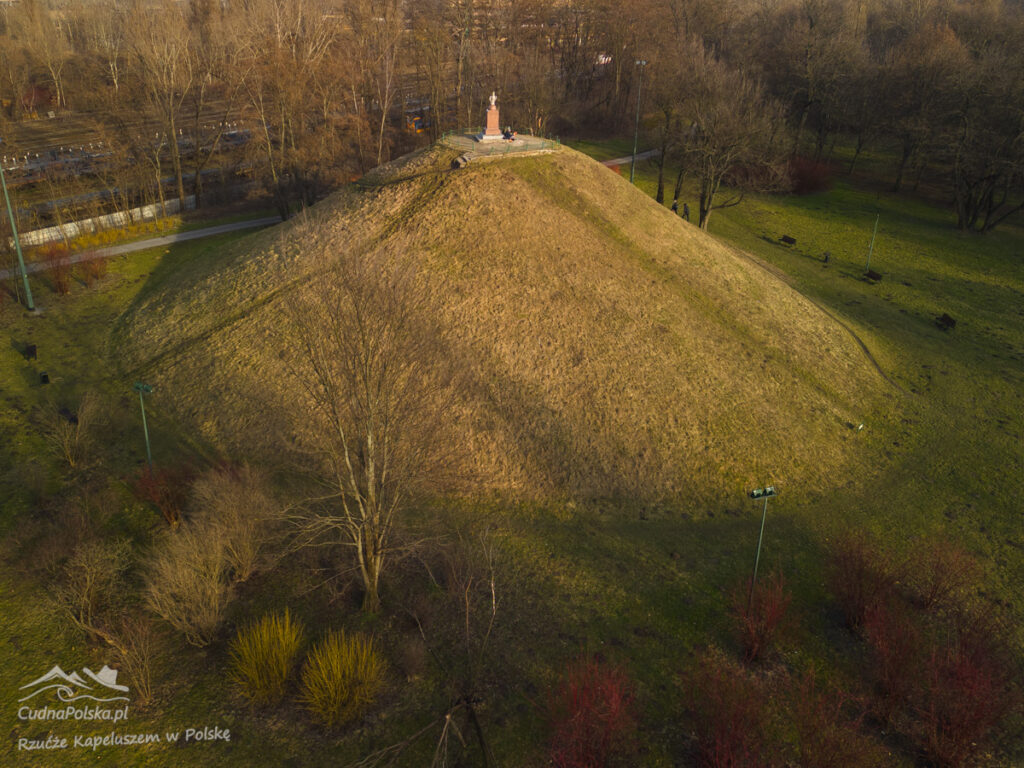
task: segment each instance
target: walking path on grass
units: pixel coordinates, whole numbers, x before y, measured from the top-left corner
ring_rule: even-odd
[[[273,225],[281,221],[279,217],[273,216],[219,225],[103,248],[85,251],[68,256],[63,262],[70,265],[101,258],[122,255],[130,253],[239,230]],[[26,272],[33,274],[47,269],[51,266],[43,262],[26,263]],[[608,167],[623,165],[632,162],[633,155],[602,161]],[[2,269],[0,273],[0,279],[7,279],[18,276],[20,272],[16,269]],[[637,161],[650,158],[658,154],[657,148],[636,154]]]
[[[281,221],[280,217],[274,216],[229,223],[162,236],[104,248],[81,252],[70,256],[63,260],[65,264],[74,264],[95,259],[121,255],[142,250],[170,245],[175,243],[217,235],[238,230],[272,225]],[[43,262],[26,263],[26,271],[33,274],[47,269],[51,266]],[[0,279],[5,279],[19,275],[19,270],[13,269],[0,270]]]
[[[633,156],[631,155],[623,157],[602,161],[601,161],[603,165],[610,167],[615,166],[619,166],[632,162]],[[654,149],[639,153],[636,156],[637,161],[650,158],[659,154],[659,150]]]

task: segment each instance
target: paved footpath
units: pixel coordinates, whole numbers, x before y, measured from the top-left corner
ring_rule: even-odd
[[[142,250],[165,246],[180,242],[207,237],[244,229],[269,226],[281,222],[280,217],[274,216],[236,222],[182,232],[160,237],[137,241],[121,245],[81,252],[68,257],[66,263],[73,264],[94,259],[121,255]],[[32,273],[46,270],[49,265],[39,262],[26,265],[27,272]],[[5,279],[21,274],[15,269],[0,270],[0,279]]]
[[[280,217],[274,216],[236,222],[183,232],[160,237],[137,241],[121,245],[87,251],[71,255],[66,260],[68,264],[74,264],[99,258],[115,256],[148,249],[249,228],[263,227],[281,223]],[[631,162],[632,155],[604,161],[605,166],[618,166]],[[49,267],[44,263],[37,262],[26,265],[27,272],[34,273],[45,270]],[[15,269],[0,270],[0,279],[7,279],[21,273]],[[658,150],[649,150],[636,155],[637,161],[657,155]]]
[[[606,166],[620,166],[632,162],[632,155],[603,161],[602,164]],[[639,153],[636,156],[637,161],[650,158],[659,154],[660,150],[654,149]]]

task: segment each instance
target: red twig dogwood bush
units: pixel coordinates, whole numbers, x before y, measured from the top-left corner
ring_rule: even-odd
[[[734,589],[732,611],[739,632],[744,658],[747,662],[754,662],[764,657],[770,648],[785,618],[792,596],[785,590],[785,583],[781,573],[776,572],[766,579],[756,583],[751,594],[749,579],[742,588]]]
[[[624,670],[593,657],[580,659],[570,666],[549,701],[549,715],[552,734],[550,753],[552,764],[558,768],[604,768],[618,764],[632,753],[636,724],[634,710],[635,696],[632,682]]]

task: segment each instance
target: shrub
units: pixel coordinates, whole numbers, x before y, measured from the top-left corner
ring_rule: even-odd
[[[131,548],[127,542],[95,540],[79,544],[63,566],[61,577],[54,590],[54,598],[59,608],[63,610],[76,626],[93,636],[99,636],[99,631],[106,622],[100,616],[105,613],[118,613],[114,609],[121,603],[125,589],[124,577],[131,564]]]
[[[965,596],[971,586],[975,584],[980,571],[977,561],[958,545],[945,540],[934,540],[913,549],[910,565],[907,570],[909,587],[915,600],[924,611],[933,612],[944,607],[952,607]]]
[[[920,670],[919,662],[922,652],[921,634],[904,607],[888,602],[873,604],[866,611],[863,627],[864,634],[872,652],[872,666],[874,681],[879,689],[882,705],[878,714],[885,721],[890,720],[896,710],[907,701],[916,683]]]
[[[799,156],[791,158],[789,166],[789,173],[793,192],[799,195],[825,191],[831,187],[831,169],[827,164]]]
[[[95,282],[106,275],[108,266],[108,261],[107,257],[99,257],[85,260],[79,263],[80,271],[82,278],[86,285],[91,287]]]
[[[633,686],[627,674],[622,669],[609,665],[592,657],[580,660],[569,667],[549,703],[549,714],[552,731],[550,759],[557,768],[588,768],[592,766],[608,766],[629,756],[632,752],[635,723],[633,711],[634,697]]]
[[[383,661],[372,639],[358,634],[349,636],[342,632],[331,631],[310,653],[303,668],[301,700],[315,719],[330,728],[347,723],[362,715],[373,702],[383,683]]]
[[[70,292],[70,281],[72,266],[68,261],[69,253],[68,248],[62,244],[50,243],[39,247],[36,253],[37,257],[44,265],[53,282],[54,290],[57,294],[65,295]]]
[[[732,611],[739,631],[744,658],[748,662],[754,662],[762,658],[770,648],[784,619],[792,596],[786,592],[784,580],[781,573],[775,573],[765,580],[755,583],[751,594],[749,579],[744,586],[733,591]]]
[[[183,634],[189,643],[202,647],[212,641],[223,620],[224,614],[232,596],[229,572],[229,560],[223,540],[206,529],[186,524],[175,530],[165,531],[150,562],[146,579],[145,597],[147,606]]]
[[[294,664],[302,640],[303,628],[301,622],[293,621],[287,609],[283,615],[267,615],[252,625],[240,631],[231,645],[232,677],[249,700],[258,704],[267,704],[279,702],[284,694],[285,684]]]
[[[694,671],[688,676],[692,692],[691,705],[697,736],[700,765],[706,768],[744,768],[748,766],[761,766],[765,764],[768,750],[767,727],[768,693],[763,683],[717,651],[713,650],[701,655]]]
[[[47,440],[58,455],[73,469],[88,461],[94,441],[95,428],[101,420],[102,411],[98,397],[92,393],[86,393],[82,398],[76,411],[72,413],[66,409],[58,409],[56,405],[52,406],[44,425],[44,431]]]
[[[914,708],[918,719],[917,734],[922,747],[937,765],[943,768],[958,768],[969,764],[978,751],[991,739],[1008,713],[1019,704],[1012,682],[1014,676],[1011,658],[1003,643],[1002,632],[990,621],[978,616],[960,622],[954,642],[934,649],[927,658]]]
[[[224,542],[230,562],[232,580],[238,582],[244,581],[260,568],[266,559],[268,546],[272,541],[281,518],[281,508],[273,496],[268,480],[264,474],[247,466],[236,468],[217,468],[205,473],[196,480],[192,487],[195,523],[214,530]]]
[[[900,568],[891,562],[889,556],[880,551],[876,543],[863,534],[850,532],[840,536],[831,547],[831,568],[830,579],[832,591],[843,611],[847,625],[851,630],[859,630],[863,624],[868,610],[891,596],[899,578]]]
[[[193,474],[191,468],[185,466],[152,468],[147,466],[132,483],[132,490],[138,498],[156,506],[171,527],[178,526],[187,498],[187,490]]]

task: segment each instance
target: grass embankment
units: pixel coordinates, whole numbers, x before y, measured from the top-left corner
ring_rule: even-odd
[[[888,376],[908,392],[907,411],[865,428],[884,434],[885,456],[861,494],[841,495],[831,502],[835,516],[859,515],[880,532],[904,537],[937,530],[965,543],[994,566],[992,576],[1002,583],[1002,596],[1024,611],[1017,585],[1024,575],[1018,519],[1024,455],[1024,284],[1024,229],[1012,223],[983,236],[956,232],[952,213],[915,199],[868,190],[840,176],[829,191],[801,196],[750,195],[740,206],[713,212],[708,231],[782,271],[788,282],[829,310],[863,340]],[[869,266],[884,277],[878,284],[863,280],[876,215],[880,223]],[[637,181],[641,189],[653,196],[657,176],[646,162]],[[958,321],[954,331],[942,331],[933,321],[945,312]],[[791,248],[779,241],[783,234],[797,239]],[[688,187],[681,198],[693,200],[694,190]]]
[[[823,583],[825,540],[843,526],[867,527],[909,546],[916,535],[939,533],[964,540],[989,566],[985,584],[1021,616],[1019,531],[1009,513],[1019,492],[1021,307],[1005,307],[1022,289],[1019,270],[1004,263],[1020,233],[978,239],[967,256],[934,209],[881,227],[872,266],[885,276],[878,286],[859,281],[858,241],[870,237],[874,209],[852,188],[809,198],[763,198],[712,217],[712,231],[755,253],[857,334],[897,387],[884,383],[849,334],[767,272],[636,200],[604,168],[585,169],[567,185],[559,168],[524,157],[477,171],[475,187],[447,186],[438,174],[410,175],[416,182],[373,187],[326,203],[323,210],[347,217],[340,232],[326,218],[230,243],[238,234],[115,262],[100,288],[47,299],[52,308],[29,320],[9,304],[1,312],[14,344],[0,351],[12,489],[32,464],[43,467],[37,496],[5,493],[4,518],[11,533],[57,485],[57,471],[29,413],[44,401],[34,368],[17,354],[18,342],[31,336],[64,398],[95,385],[120,402],[107,444],[109,466],[126,473],[140,466],[142,449],[131,382],[139,378],[159,384],[148,404],[158,462],[197,452],[215,456],[244,401],[227,386],[237,376],[264,374],[266,363],[249,352],[269,343],[274,303],[300,271],[302,247],[425,249],[454,292],[442,311],[492,373],[486,380],[504,407],[489,413],[508,476],[491,471],[492,499],[446,500],[417,512],[408,527],[430,531],[432,518],[446,516],[470,531],[489,525],[502,531],[506,546],[484,721],[501,765],[542,765],[544,690],[582,649],[625,662],[638,681],[644,766],[673,766],[691,746],[681,715],[690,695],[679,676],[695,648],[712,641],[732,648],[726,593],[752,566],[760,508],[742,496],[748,484],[791,471],[770,507],[761,572],[781,567],[795,593],[798,627],[782,646],[785,665],[820,668],[845,681],[859,661]],[[228,684],[226,642],[200,653],[172,640],[155,676],[161,690],[153,710],[132,714],[132,731],[181,729],[195,725],[230,726],[232,743],[41,755],[7,754],[13,764],[58,765],[318,765],[346,762],[409,735],[444,707],[444,679],[426,663],[422,676],[407,681],[398,670],[409,627],[396,608],[417,571],[406,563],[386,579],[384,615],[368,621],[349,598],[330,603],[313,576],[289,566],[248,586],[230,620],[235,624],[287,604],[314,632],[333,626],[374,632],[383,639],[392,670],[384,700],[364,726],[325,737],[290,700],[276,710],[251,712]],[[99,668],[108,657],[45,608],[45,574],[8,575],[0,597],[6,642],[0,645],[0,690],[10,691],[54,665]],[[620,474],[616,452],[604,444],[619,433],[626,448],[646,434],[671,447],[673,473],[685,475],[681,491],[643,505],[600,484],[600,466]],[[146,542],[160,519],[122,491],[123,510],[106,523],[108,533]],[[892,255],[900,248],[922,252],[907,286]],[[960,321],[950,334],[932,327],[930,315],[946,310]],[[507,477],[535,484],[523,500],[509,500]],[[425,743],[405,764],[426,765],[434,745]],[[859,411],[871,413],[859,434],[845,426]],[[637,477],[668,484],[652,462]],[[468,233],[455,227],[468,210],[478,221]],[[783,233],[798,238],[793,251],[772,243]],[[495,448],[482,438],[473,443],[487,461]],[[649,170],[641,166],[641,188],[653,192]],[[514,438],[499,432],[505,419],[517,423]],[[629,425],[656,416],[650,433]],[[832,250],[829,267],[816,260],[819,250]],[[787,455],[804,466],[778,466]],[[240,333],[244,319],[264,317]]]

